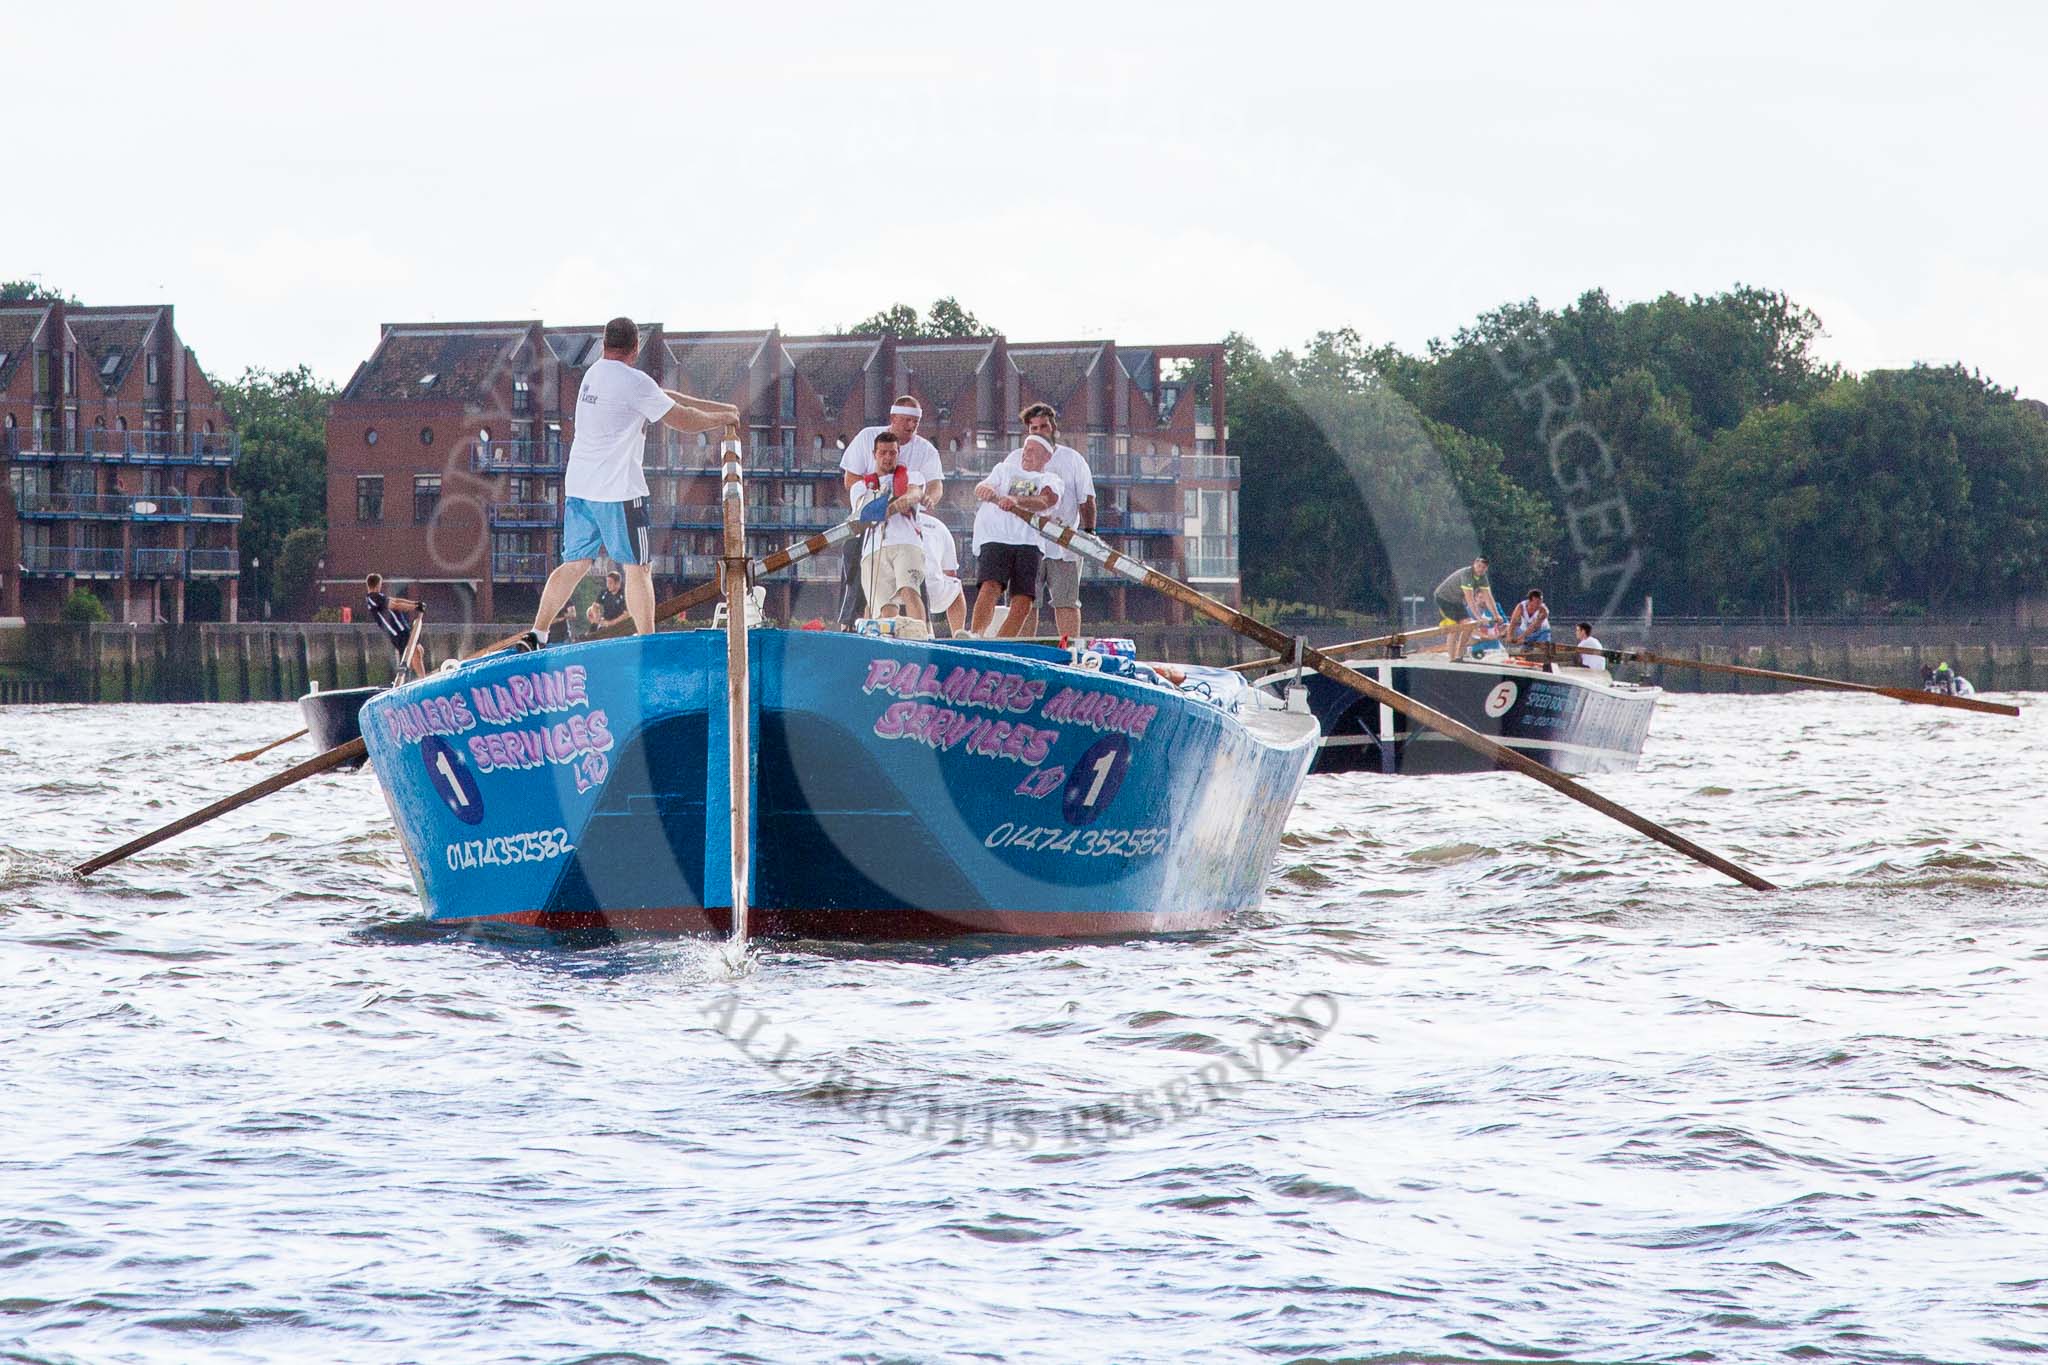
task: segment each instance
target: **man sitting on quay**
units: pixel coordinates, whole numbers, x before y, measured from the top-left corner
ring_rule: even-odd
[[[849,499],[854,512],[869,524],[861,540],[861,580],[869,614],[886,619],[901,614],[920,621],[924,619],[922,595],[926,570],[926,553],[918,520],[926,480],[900,459],[900,444],[894,432],[883,429],[871,442],[872,473],[848,477]],[[876,499],[884,500],[881,509],[870,509]]]
[[[1021,635],[1033,612],[1044,539],[1017,512],[1044,512],[1058,503],[1062,487],[1061,479],[1049,469],[1054,444],[1045,436],[1033,434],[976,485],[975,494],[981,504],[974,523],[974,547],[978,592],[973,611],[972,634],[986,636],[1001,592],[1008,592],[1008,608],[997,634],[1003,638]]]
[[[389,637],[397,658],[396,668],[416,678],[426,672],[424,647],[416,642],[408,655],[406,646],[413,627],[408,617],[423,619],[425,614],[423,605],[415,600],[388,595],[382,591],[383,581],[379,573],[367,574],[365,603],[368,611]]]
[[[576,402],[573,440],[563,480],[565,498],[561,564],[547,579],[530,631],[521,639],[520,648],[538,650],[601,550],[611,557],[623,571],[626,603],[637,634],[653,631],[654,600],[647,509],[649,491],[643,465],[646,426],[656,422],[685,434],[737,426],[740,416],[735,406],[664,389],[633,364],[640,351],[640,331],[629,317],[612,318],[604,328],[602,357],[584,373]]]
[[[620,570],[614,569],[606,572],[604,589],[586,610],[586,620],[593,628],[604,629],[620,625],[630,619],[622,586],[623,582]]]
[[[922,503],[926,510],[935,511],[943,491],[944,472],[938,451],[930,441],[917,433],[922,415],[922,405],[913,395],[899,394],[892,402],[887,423],[865,427],[848,443],[840,459],[849,498],[853,496],[855,482],[875,473],[874,444],[883,431],[893,435],[899,447],[899,460],[924,480]],[[859,602],[851,587],[863,562],[863,551],[850,543],[846,550],[845,585],[839,625],[848,627],[859,608]]]

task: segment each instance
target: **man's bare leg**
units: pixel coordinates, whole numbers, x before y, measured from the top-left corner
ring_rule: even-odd
[[[537,611],[533,627],[534,634],[542,641],[546,640],[552,624],[588,572],[593,562],[589,559],[579,559],[564,562],[553,571],[546,582]]]
[[[964,592],[955,595],[946,609],[944,614],[952,634],[958,636],[965,625],[967,618]]]
[[[655,599],[650,566],[643,564],[628,564],[621,567],[628,610],[634,624],[635,633],[645,634],[653,632]]]
[[[1079,607],[1055,607],[1053,610],[1057,633],[1067,639],[1078,639],[1080,635],[1081,616]]]
[[[978,588],[972,616],[972,629],[977,636],[986,636],[994,616],[1001,587],[993,581],[983,581]]]
[[[909,618],[922,621],[927,619],[920,591],[905,586],[899,590],[897,601],[901,604],[901,614]]]
[[[1034,599],[1013,594],[1003,623],[997,634],[1002,638],[1013,638],[1021,635],[1027,622],[1032,616],[1035,606]]]

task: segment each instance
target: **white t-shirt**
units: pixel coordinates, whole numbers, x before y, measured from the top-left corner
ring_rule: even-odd
[[[920,435],[914,435],[899,446],[899,462],[920,477],[920,481],[926,483],[943,481],[944,473],[939,454],[931,442]],[[847,473],[865,476],[876,472],[873,452],[875,437],[887,428],[884,424],[863,428],[847,446],[840,461],[840,468]]]
[[[1060,499],[1050,514],[1067,525],[1080,529],[1080,504],[1096,496],[1092,474],[1084,457],[1077,450],[1065,445],[1058,445],[1047,467],[1059,476],[1062,484]],[[1077,560],[1078,554],[1050,540],[1040,537],[1045,558],[1060,560]]]
[[[1044,469],[1033,471],[1024,466],[1022,451],[1013,451],[978,484],[998,494],[1014,497],[1029,496],[1049,491],[1057,497],[1064,491],[1063,481],[1052,469],[1050,461]],[[1044,547],[1046,539],[1021,518],[990,501],[980,502],[974,524],[973,548],[977,554],[984,545],[991,543]]]
[[[649,375],[619,360],[604,358],[592,365],[581,381],[574,418],[574,435],[563,484],[566,496],[601,502],[621,502],[649,495],[643,467],[645,425],[665,417],[675,404]]]
[[[928,602],[933,612],[943,613],[962,590],[956,544],[952,533],[946,524],[928,512],[920,510],[916,521],[922,533],[926,564],[925,586]]]
[[[1579,657],[1580,667],[1602,671],[1606,671],[1607,663],[1604,655],[1596,653],[1582,653]],[[1589,635],[1584,639],[1577,642],[1577,647],[1586,650],[1600,650],[1605,648],[1596,636]]]
[[[922,544],[917,514],[892,513],[884,517],[879,533],[870,525],[863,530],[862,551],[863,557],[873,553],[877,547],[903,544],[918,546]],[[919,493],[926,481],[917,470],[906,468],[907,493]],[[878,475],[882,482],[879,492],[868,490],[870,496],[892,497],[893,475],[893,470],[890,474]]]

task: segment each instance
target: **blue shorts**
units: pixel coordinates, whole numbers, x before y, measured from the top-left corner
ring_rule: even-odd
[[[562,559],[568,561],[596,558],[601,549],[618,565],[647,564],[651,559],[646,498],[637,498],[622,502],[591,501],[574,497],[565,498]]]

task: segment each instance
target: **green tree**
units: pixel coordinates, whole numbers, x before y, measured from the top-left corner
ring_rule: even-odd
[[[993,331],[952,296],[945,296],[935,301],[921,320],[916,307],[900,302],[869,316],[842,333],[846,335],[885,335],[901,340],[962,338],[988,335]]]
[[[223,406],[241,439],[241,450],[234,472],[236,490],[245,500],[239,543],[244,583],[259,584],[274,607],[291,602],[281,579],[283,542],[292,531],[308,528],[325,531],[326,523],[325,416],[336,389],[320,381],[304,365],[279,373],[251,367],[239,380],[216,386]],[[260,557],[273,571],[260,577],[251,569],[251,561]]]
[[[317,527],[299,527],[289,532],[283,539],[276,562],[272,598],[290,617],[299,618],[311,603],[318,565],[326,550],[326,531]]]
[[[79,307],[81,301],[58,290],[49,289],[33,280],[17,279],[0,282],[0,303],[25,302],[60,302]]]
[[[97,595],[87,588],[80,587],[73,590],[60,607],[59,618],[65,622],[96,623],[104,622],[110,619],[108,611]]]

